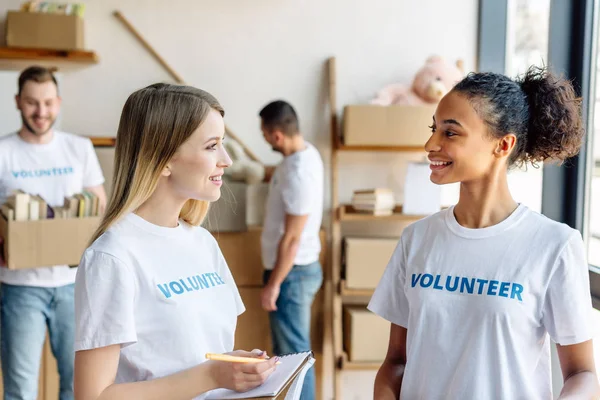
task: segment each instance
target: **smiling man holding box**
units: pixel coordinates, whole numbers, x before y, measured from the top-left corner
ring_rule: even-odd
[[[23,71],[19,77],[16,103],[22,118],[22,129],[0,139],[0,205],[4,204],[13,191],[20,190],[27,194],[38,195],[51,206],[63,206],[65,198],[86,190],[97,196],[101,213],[107,200],[103,186],[104,178],[92,144],[89,139],[57,131],[52,128],[60,109],[61,102],[55,77],[48,69],[34,66]],[[47,326],[52,350],[57,362],[60,379],[60,400],[73,400],[74,284],[76,269],[61,265],[18,270],[0,269],[0,284],[1,296],[0,313],[1,357],[5,399],[33,400],[37,398],[37,390],[40,361]]]

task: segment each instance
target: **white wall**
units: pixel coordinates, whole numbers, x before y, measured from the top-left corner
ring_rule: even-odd
[[[287,99],[297,108],[305,136],[317,145],[328,164],[329,142],[325,60],[332,55],[338,58],[338,103],[340,109],[346,104],[368,100],[379,87],[395,80],[408,81],[424,60],[435,52],[452,60],[463,58],[467,69],[475,68],[478,1],[411,0],[255,0],[251,1],[225,0],[217,2],[205,0],[87,0],[86,5],[86,47],[98,52],[100,64],[65,73],[62,82],[63,108],[62,129],[85,135],[115,136],[122,104],[133,90],[157,81],[171,81],[170,77],[111,13],[118,8],[188,83],[212,92],[226,107],[226,122],[265,162],[274,163],[280,159],[263,141],[258,128],[257,113],[264,104],[276,98]],[[351,177],[356,187],[391,185],[402,199],[403,155],[362,154],[344,157],[344,165],[354,165],[351,172],[358,171],[359,177]],[[0,17],[9,9],[17,9],[22,0],[4,0],[0,6]],[[14,86],[1,81],[0,96],[14,96]],[[342,184],[341,200],[348,201],[354,187],[346,186]]]
[[[63,73],[61,85],[63,104],[61,129],[75,133],[94,136],[115,136],[122,105],[132,91],[157,81],[171,81],[170,77],[111,14],[118,8],[140,32],[188,83],[212,92],[225,105],[227,125],[243,139],[264,162],[275,163],[280,158],[264,143],[258,127],[257,113],[267,102],[279,98],[289,100],[298,110],[304,135],[319,148],[326,164],[329,165],[329,133],[327,99],[326,58],[337,56],[338,111],[346,104],[366,101],[382,86],[397,80],[407,82],[430,54],[440,54],[451,60],[463,59],[467,70],[475,68],[478,12],[478,0],[223,0],[219,1],[199,0],[87,0],[86,5],[86,46],[99,54],[100,64]],[[421,157],[415,154],[345,154],[342,158],[340,199],[348,202],[354,188],[388,186],[394,188],[401,202],[406,160]],[[7,115],[4,105],[14,110],[12,100],[16,84],[6,76],[0,80],[0,101],[2,116]],[[347,394],[354,393],[355,398],[370,398],[372,388],[362,380],[345,379]],[[3,0],[0,6],[0,17],[10,9],[17,9],[23,0]],[[326,190],[327,205],[330,197]]]

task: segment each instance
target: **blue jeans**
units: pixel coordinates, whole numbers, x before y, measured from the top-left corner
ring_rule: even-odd
[[[323,279],[322,269],[319,261],[308,265],[295,265],[285,279],[281,285],[279,297],[276,303],[277,310],[269,314],[274,354],[278,355],[311,350],[310,332],[311,312],[311,306],[315,296],[321,286]],[[302,390],[301,400],[314,400],[316,395],[314,366],[307,372]],[[267,283],[272,272],[267,269],[264,273],[264,282]]]
[[[41,356],[46,335],[46,327],[48,327],[50,345],[57,362],[58,371],[60,375],[60,400],[73,400],[74,340],[74,284],[53,288],[18,286],[0,284],[0,351],[4,389],[4,400],[36,400],[38,393],[38,382]]]

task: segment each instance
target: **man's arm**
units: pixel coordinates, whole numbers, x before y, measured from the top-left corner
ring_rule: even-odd
[[[293,267],[294,260],[297,253],[300,240],[304,227],[309,215],[296,215],[286,214],[285,225],[285,231],[279,243],[277,259],[269,280],[262,293],[262,307],[267,311],[272,311],[276,310],[276,302],[279,295],[280,285]]]
[[[564,381],[564,385],[559,397],[559,399],[600,399],[600,388],[595,370],[593,345],[591,340],[577,344],[565,346],[557,345],[557,351],[560,363]]]
[[[106,207],[107,199],[106,193],[103,185],[97,185],[99,186],[87,187],[83,189],[94,194],[98,197],[99,215],[100,213],[100,215],[104,213]]]

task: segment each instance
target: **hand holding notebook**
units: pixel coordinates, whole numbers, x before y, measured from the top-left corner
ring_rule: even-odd
[[[280,356],[280,364],[261,386],[246,392],[241,393],[226,389],[218,389],[210,392],[206,399],[211,400],[250,399],[279,399],[281,394],[287,389],[285,400],[295,400],[299,399],[302,386],[306,372],[314,363],[313,352],[304,352]]]

